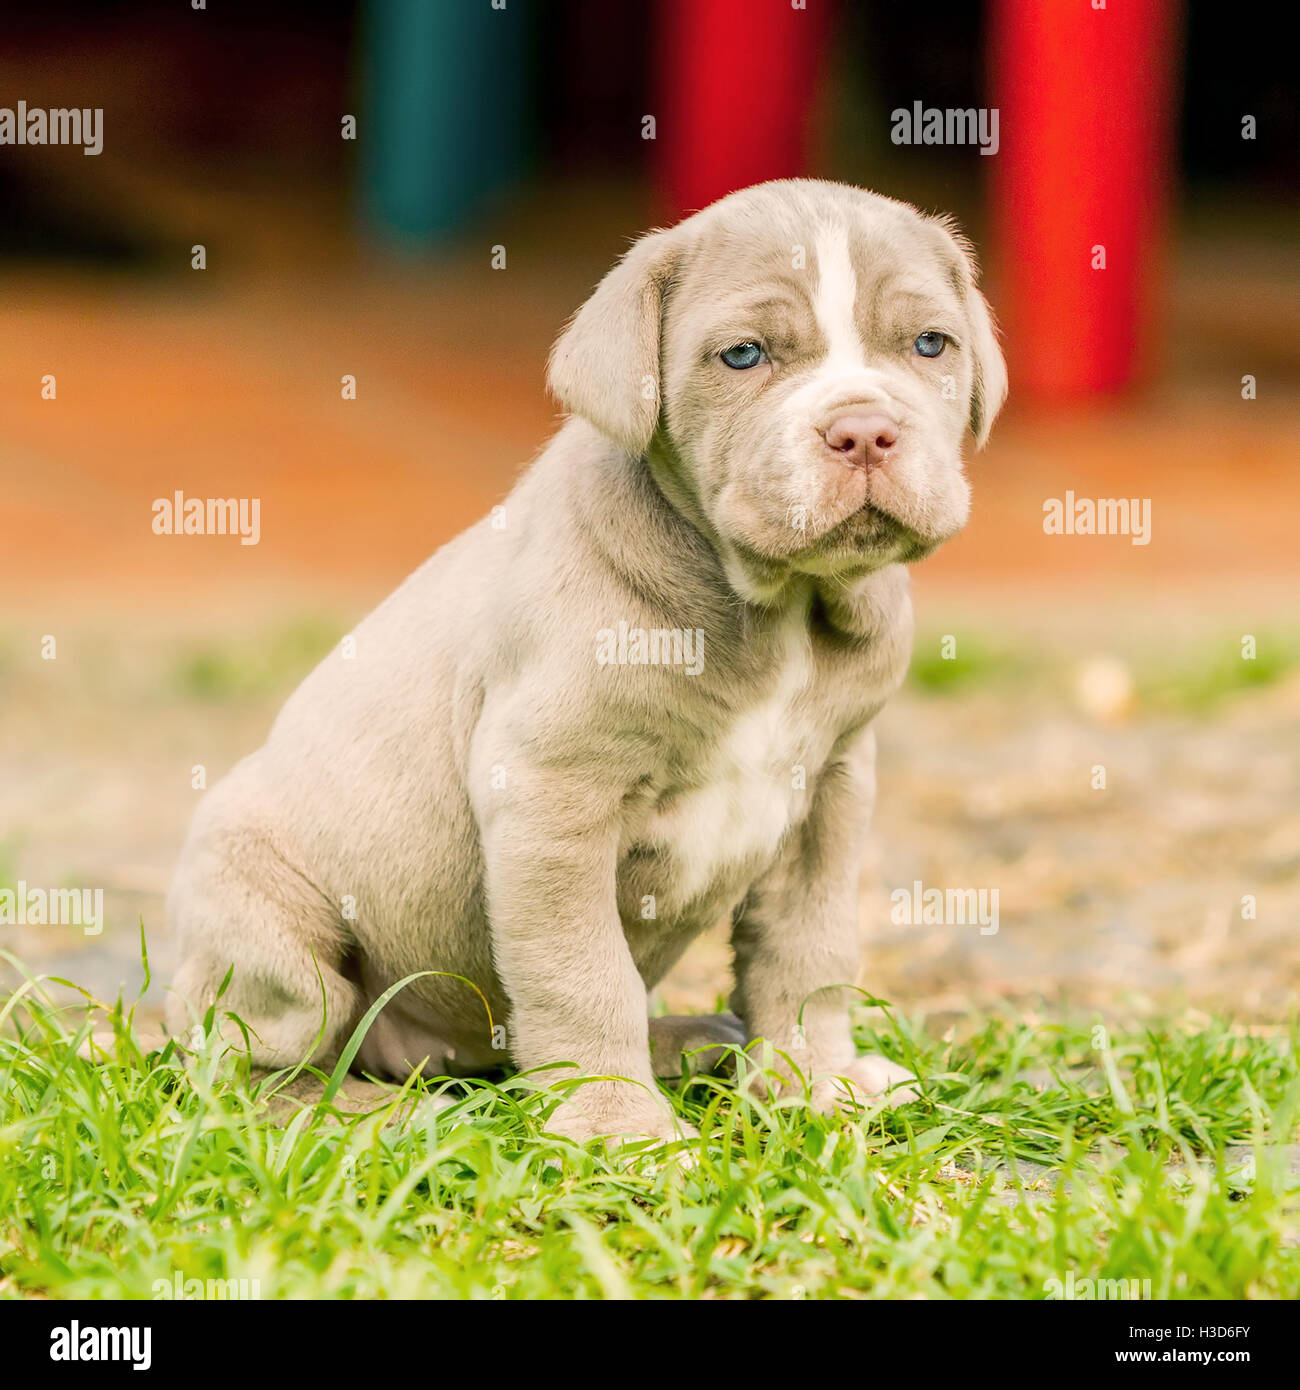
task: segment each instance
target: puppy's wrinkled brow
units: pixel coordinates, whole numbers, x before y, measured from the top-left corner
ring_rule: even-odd
[[[716,317],[716,327],[710,335],[707,351],[715,352],[731,344],[737,336],[752,333],[759,334],[770,348],[811,348],[816,335],[810,302],[806,298],[802,300],[794,293],[785,294],[777,293],[755,300],[738,299],[720,307]]]
[[[868,323],[877,324],[886,322],[892,324],[918,316],[927,319],[937,314],[951,317],[959,311],[961,300],[951,298],[943,291],[948,287],[942,282],[920,281],[903,271],[885,271],[866,289]]]

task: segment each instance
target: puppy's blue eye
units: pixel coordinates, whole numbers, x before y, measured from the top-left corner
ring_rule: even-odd
[[[941,355],[947,343],[947,335],[937,331],[928,331],[923,333],[915,340],[914,349],[918,355],[928,358],[935,358]]]
[[[766,355],[758,343],[748,341],[728,347],[720,353],[721,360],[729,367],[736,370],[745,370],[756,366],[765,360]]]

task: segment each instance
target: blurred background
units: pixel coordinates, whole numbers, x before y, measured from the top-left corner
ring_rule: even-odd
[[[976,503],[969,528],[915,573],[919,634],[911,683],[881,720],[881,802],[862,902],[873,990],[944,1020],[974,1002],[1067,1008],[1223,1006],[1265,1021],[1292,1007],[1300,974],[1300,333],[1300,125],[1291,58],[1269,6],[1169,0],[992,0],[920,5],[878,0],[359,0],[355,3],[52,3],[5,7],[0,108],[103,108],[103,151],[0,143],[0,885],[104,887],[107,924],[96,938],[63,926],[0,927],[0,945],[108,995],[139,980],[138,923],[146,925],[160,991],[169,971],[161,897],[198,793],[261,740],[282,698],[340,635],[428,554],[499,500],[557,422],[542,383],[549,342],[631,238],[751,181],[799,174],[842,179],[957,216],[977,244],[1011,364],[1011,399],[987,450],[970,461]],[[1000,932],[891,924],[887,894],[914,883],[999,889]],[[261,540],[154,535],[152,504],[175,494],[260,499]],[[1043,506],[1066,496],[1150,499],[1152,539],[1045,534]],[[997,153],[971,145],[894,143],[897,110],[996,109]],[[709,1007],[726,982],[724,937],[693,950],[663,993],[676,1006]]]

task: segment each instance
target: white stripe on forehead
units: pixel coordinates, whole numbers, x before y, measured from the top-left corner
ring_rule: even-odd
[[[865,365],[863,347],[855,319],[857,281],[850,256],[847,231],[841,226],[826,225],[817,234],[815,244],[818,280],[813,302],[815,316],[828,345],[826,364],[840,371],[852,371]]]

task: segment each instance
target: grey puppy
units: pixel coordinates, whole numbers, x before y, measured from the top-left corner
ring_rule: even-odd
[[[264,1066],[336,1059],[365,1008],[402,976],[426,970],[378,1015],[357,1061],[366,1070],[398,1076],[568,1063],[599,1080],[576,1087],[554,1112],[551,1128],[572,1137],[681,1134],[653,1079],[676,1068],[683,1045],[764,1037],[798,1066],[818,1107],[907,1094],[905,1072],[880,1058],[855,1056],[848,1013],[859,964],[858,872],[874,794],[874,717],[905,675],[913,629],[906,567],[956,532],[969,513],[961,450],[968,429],[981,445],[1006,394],[1006,372],[967,243],[945,222],[873,193],[820,181],[780,181],[741,191],[633,245],[568,325],[551,355],[549,387],[571,416],[495,513],[445,546],[358,626],[288,700],[265,743],[209,792],[196,815],[168,904],[182,959],[169,1024],[181,1031],[235,969],[222,1003],[254,1029],[253,1058]],[[646,995],[703,928],[732,921],[735,1018],[650,1026]],[[786,1090],[804,1089],[785,1061],[777,1062]]]

